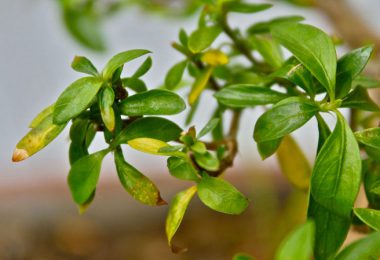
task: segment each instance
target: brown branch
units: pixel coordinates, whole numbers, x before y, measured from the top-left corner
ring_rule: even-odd
[[[233,163],[236,156],[238,152],[238,146],[237,137],[238,131],[241,115],[241,111],[234,110],[228,135],[226,139],[225,140],[228,150],[228,155],[221,161],[220,166],[218,170],[214,172],[209,172],[210,175],[215,177],[219,176],[227,169],[233,166]]]

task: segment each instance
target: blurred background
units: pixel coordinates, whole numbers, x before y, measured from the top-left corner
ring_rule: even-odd
[[[189,251],[181,255],[173,255],[167,246],[164,231],[164,223],[167,207],[151,208],[134,201],[121,187],[111,161],[106,158],[95,202],[84,216],[79,215],[66,186],[66,176],[69,169],[67,154],[68,146],[68,129],[48,147],[28,160],[17,164],[11,163],[11,155],[18,140],[28,131],[27,127],[31,119],[42,109],[53,102],[65,87],[81,76],[70,68],[71,59],[76,55],[88,56],[100,69],[115,53],[134,48],[151,49],[154,66],[145,78],[149,89],[160,86],[168,69],[182,57],[169,46],[176,39],[180,27],[190,31],[196,28],[197,1],[161,0],[148,0],[96,1],[97,13],[92,10],[79,10],[67,8],[66,0],[0,0],[0,109],[1,113],[0,164],[0,259],[230,259],[235,252],[247,252],[261,259],[271,259],[271,253],[287,231],[302,220],[306,205],[306,198],[291,189],[280,173],[275,158],[261,161],[252,138],[253,127],[259,111],[249,110],[244,113],[239,137],[240,151],[233,169],[228,170],[227,178],[252,200],[250,208],[241,216],[228,216],[211,211],[200,204],[197,199],[192,202],[179,232],[175,239],[179,245],[190,247]],[[380,46],[380,17],[378,13],[380,2],[376,0],[291,0],[287,1],[267,1],[275,4],[271,10],[253,15],[231,15],[232,26],[246,27],[254,22],[281,15],[301,15],[306,18],[306,22],[320,27],[330,34],[340,36],[346,43],[339,49],[340,55],[348,50],[370,42]],[[166,160],[128,150],[127,157],[136,167],[156,182],[164,198],[168,200],[187,185],[170,177],[166,169]],[[312,121],[294,135],[310,160],[314,156],[317,140],[315,135],[316,123]],[[367,72],[375,76],[380,76],[379,55],[376,55]],[[210,114],[198,113],[195,121],[198,127],[204,126]],[[179,125],[184,126],[184,115],[172,117]],[[208,102],[203,102],[202,106],[200,111],[207,111]],[[101,145],[100,139],[91,149],[98,150]],[[206,101],[215,102],[209,94]],[[139,65],[132,63],[129,68]]]

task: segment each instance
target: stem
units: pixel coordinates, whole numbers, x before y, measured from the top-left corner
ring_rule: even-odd
[[[247,44],[244,39],[239,38],[232,29],[229,25],[227,21],[227,15],[225,12],[222,16],[220,20],[220,24],[224,31],[227,35],[234,43],[237,49],[253,64],[260,64],[260,62],[256,60],[252,54],[250,49],[248,47],[247,49]]]
[[[218,177],[219,176],[227,169],[233,166],[233,163],[236,156],[238,152],[238,146],[237,137],[239,125],[241,117],[241,111],[234,110],[229,131],[229,132],[226,139],[224,140],[227,145],[229,153],[228,154],[221,162],[220,167],[217,172],[210,172],[209,175],[214,177]]]

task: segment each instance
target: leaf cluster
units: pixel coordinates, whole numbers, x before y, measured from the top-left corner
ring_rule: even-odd
[[[373,52],[372,45],[353,50],[338,58],[335,46],[330,36],[316,27],[302,23],[303,17],[287,16],[255,23],[245,30],[231,27],[228,21],[229,13],[249,15],[269,9],[270,4],[257,4],[241,1],[203,0],[197,27],[189,33],[182,29],[172,47],[184,56],[167,72],[162,88],[149,90],[141,78],[150,69],[152,62],[149,56],[136,71],[127,77],[122,77],[123,64],[150,53],[145,50],[130,50],[114,56],[100,73],[86,57],[75,57],[72,66],[75,70],[91,75],[74,82],[64,91],[54,104],[42,111],[32,122],[30,131],[17,145],[12,160],[19,161],[32,155],[47,145],[71,122],[69,155],[71,166],[68,181],[73,198],[81,210],[85,210],[94,198],[103,158],[112,151],[121,185],[137,200],[148,205],[165,205],[155,184],[125,159],[121,145],[127,145],[141,152],[166,157],[168,170],[173,177],[193,183],[190,187],[176,194],[170,203],[166,226],[168,242],[174,252],[184,251],[173,245],[172,240],[180,225],[191,200],[197,194],[202,203],[213,210],[227,214],[241,214],[248,206],[249,200],[231,184],[223,179],[223,173],[232,166],[238,150],[237,136],[242,112],[263,106],[265,112],[258,118],[252,131],[252,137],[263,160],[275,154],[284,175],[294,187],[308,194],[309,200],[306,224],[293,232],[279,247],[275,259],[310,259],[311,255],[316,259],[370,259],[379,257],[380,187],[380,128],[373,124],[379,117],[379,107],[369,98],[368,89],[380,86],[379,82],[362,74]],[[314,130],[319,139],[313,168],[291,134],[312,120],[316,120],[319,128]],[[195,126],[189,126],[193,121],[205,92],[212,92],[216,102],[210,109],[209,121],[199,132]],[[189,107],[185,131],[171,120],[160,117],[179,113],[186,109],[185,101],[173,91],[186,88]],[[352,225],[366,225],[371,234],[339,251]],[[88,150],[94,136],[101,131],[109,147],[89,155]],[[369,208],[353,208],[362,183],[365,188]],[[335,129],[330,129],[323,118],[328,113],[336,118]],[[348,108],[351,116],[350,123],[341,113],[341,108]],[[250,259],[243,255],[237,255],[235,259]],[[292,54],[285,59],[284,48]],[[222,33],[227,40],[221,41]]]

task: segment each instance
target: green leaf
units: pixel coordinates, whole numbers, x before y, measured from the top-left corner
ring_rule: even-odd
[[[173,66],[168,72],[165,78],[165,87],[170,90],[172,90],[176,88],[179,84],[181,81],[185,70],[189,61],[185,60],[183,61],[178,63]]]
[[[258,142],[264,142],[280,138],[292,132],[300,127],[310,120],[319,110],[318,106],[314,103],[308,100],[301,98],[295,98],[291,97],[281,101],[272,108],[264,113],[258,120],[256,123],[254,133],[254,139]]]
[[[380,232],[375,232],[361,239],[356,241],[348,246],[342,251],[339,254],[335,259],[338,260],[372,260],[380,258]]]
[[[355,215],[367,225],[373,229],[377,231],[380,231],[380,210],[371,209],[367,208],[355,208],[354,211]]]
[[[280,47],[278,43],[272,38],[270,38],[266,36],[251,36],[249,39],[252,44],[253,48],[257,50],[266,62],[272,66],[274,68],[280,68],[283,63],[283,55]]]
[[[177,157],[169,157],[167,161],[167,166],[171,175],[179,179],[184,180],[194,181],[198,181],[199,179],[197,172],[192,164],[187,158]]]
[[[123,87],[126,87],[136,92],[137,93],[144,92],[148,90],[146,84],[141,79],[135,78],[131,77],[133,78],[124,78],[122,79],[122,83]]]
[[[273,27],[271,31],[274,38],[276,39],[294,55],[318,80],[326,89],[331,99],[335,100],[335,86],[337,62],[335,47],[330,37],[320,30],[310,25],[300,24],[287,24],[285,25]]]
[[[82,204],[78,205],[77,204],[78,208],[79,214],[82,215],[85,213],[92,203],[94,201],[96,193],[96,190],[94,190],[94,191],[86,202]]]
[[[308,217],[314,220],[316,228],[315,243],[314,256],[316,260],[322,260],[329,259],[334,256],[345,240],[351,225],[351,214],[343,217],[334,213],[315,201],[311,193],[309,193]],[[327,125],[321,116],[318,113],[316,116],[318,121],[319,135],[317,155],[321,150],[331,133],[331,132]]]
[[[154,183],[135,168],[131,165],[126,162],[123,155],[121,150],[117,149],[115,153],[115,163],[118,175],[121,183],[127,192],[134,198],[144,204],[152,206],[157,206],[167,204],[161,197],[159,191]]]
[[[177,114],[183,111],[187,107],[181,97],[174,93],[169,91],[163,90],[155,89],[152,90],[136,94],[120,102],[119,107],[121,114],[131,116],[154,115],[170,115]]]
[[[203,91],[207,86],[207,84],[212,74],[213,68],[212,66],[208,67],[198,75],[197,76],[195,81],[192,86],[188,99],[189,104],[191,105],[195,104],[199,97]]]
[[[113,106],[115,99],[115,94],[112,88],[110,87],[106,87],[102,89],[101,89],[99,93],[99,99],[98,101],[102,119],[107,129],[111,132],[113,132],[115,128],[115,113],[113,107]]]
[[[355,132],[355,136],[357,140],[361,143],[371,147],[378,148],[380,148],[380,128],[368,128],[370,129],[366,129],[359,131]]]
[[[317,119],[319,136],[318,141],[318,146],[317,151],[319,152],[325,142],[330,135],[331,133],[331,131],[327,124],[319,113],[316,116]]]
[[[207,151],[206,145],[202,142],[198,141],[196,141],[190,148],[193,152],[201,154],[205,154]]]
[[[277,138],[279,139],[276,139],[264,142],[258,142],[257,145],[258,150],[262,160],[264,160],[274,154],[280,145],[282,140],[282,138]]]
[[[242,213],[248,206],[248,199],[239,191],[233,186],[229,183],[219,178],[211,177],[205,174],[201,180],[198,184],[198,195],[201,201],[207,206],[216,211],[221,212],[226,214],[230,214],[237,215]]]
[[[359,190],[361,179],[361,160],[358,145],[352,132],[342,115],[338,112],[337,117],[338,117],[335,129],[328,138],[318,154],[311,178],[311,193],[314,199],[320,204],[335,214],[345,217],[350,215]]]
[[[321,260],[332,259],[345,240],[351,225],[351,216],[347,216],[343,217],[335,214],[329,210],[322,206],[314,200],[312,195],[310,195],[308,213],[308,217],[314,220],[316,228],[315,241],[314,256],[316,260]]]
[[[164,153],[179,151],[183,149],[184,147],[185,149],[185,145],[180,144],[182,145],[177,145],[173,146],[169,145],[170,146],[163,147],[159,149],[159,152]]]
[[[194,157],[198,165],[204,169],[210,171],[216,171],[219,169],[220,165],[219,160],[209,152],[206,151],[206,153],[194,153]]]
[[[380,164],[372,158],[367,160],[363,161],[362,168],[362,173],[365,192],[368,202],[368,207],[376,209],[380,209],[380,195],[379,191],[380,183]]]
[[[152,58],[150,57],[148,57],[143,63],[136,71],[132,76],[132,78],[139,78],[143,76],[151,69],[152,65]]]
[[[285,16],[281,17],[278,17],[268,21],[256,23],[248,28],[247,31],[250,34],[254,34],[269,33],[271,28],[274,26],[280,26],[281,24],[292,23],[296,23],[304,20],[305,19],[301,16]]]
[[[80,114],[90,106],[98,92],[103,83],[99,79],[92,77],[86,77],[78,80],[71,84],[59,97],[55,104],[53,115],[53,122],[56,124],[62,124],[67,122]]]
[[[100,151],[93,154],[88,155],[76,161],[72,166],[68,176],[68,182],[72,196],[74,200],[77,204],[84,204],[90,197],[94,191],[96,187],[99,178],[102,162],[105,156],[109,153],[109,149],[105,149]]]
[[[29,128],[34,128],[38,126],[45,118],[49,116],[53,113],[55,104],[53,104],[47,107],[38,114],[32,121],[29,125]]]
[[[24,160],[28,158],[42,149],[55,139],[62,131],[66,126],[66,124],[57,125],[53,123],[52,115],[48,115],[37,125],[28,132],[17,144],[12,157],[12,162],[18,162]]]
[[[187,47],[188,43],[188,36],[186,32],[182,27],[179,32],[179,33],[178,37],[181,44],[185,47]]]
[[[375,187],[371,189],[371,193],[373,193],[377,195],[380,195],[380,182],[378,183],[377,183]]]
[[[187,208],[196,191],[197,191],[197,186],[193,186],[177,194],[171,201],[169,210],[168,215],[166,219],[166,226],[165,228],[169,246],[172,246],[172,239],[175,234],[177,231],[181,223]]]
[[[246,254],[240,253],[239,253],[235,255],[234,256],[232,260],[254,260],[254,258]]]
[[[359,86],[365,88],[376,88],[380,87],[380,81],[376,79],[367,76],[361,75],[359,75],[352,81],[353,87],[355,87]]]
[[[124,143],[124,144],[133,139],[145,137],[159,140],[167,142],[179,139],[180,135],[183,130],[176,124],[167,119],[156,117],[146,117],[134,121],[130,124],[121,132],[119,134],[112,143],[112,146],[115,147],[120,144]]]
[[[93,10],[82,10],[78,8],[78,4],[73,8],[64,8],[63,19],[67,29],[74,38],[79,42],[86,47],[96,51],[102,51],[105,49],[105,45],[103,37],[101,31],[100,20]]]
[[[72,62],[71,67],[76,71],[91,75],[96,76],[98,76],[98,72],[94,65],[92,63],[88,58],[81,56],[75,56],[73,61]]]
[[[149,138],[143,137],[145,138],[138,138],[130,140],[129,140],[127,144],[134,149],[142,152],[156,155],[169,156],[177,156],[182,157],[186,155],[182,152],[178,151],[168,152],[162,153],[164,152],[160,152],[163,147],[169,146],[167,143],[160,140]]]
[[[373,45],[369,45],[361,48],[356,49],[348,53],[339,59],[337,65],[337,75],[345,73],[348,73],[351,77],[353,79],[359,75],[363,70],[367,64],[370,58],[373,51],[374,47]]]
[[[198,53],[209,47],[216,39],[220,34],[223,30],[218,26],[210,26],[206,27],[202,27],[198,29],[191,34],[189,38],[188,45],[189,49],[194,53]]]
[[[296,229],[287,236],[283,241],[278,249],[276,253],[275,260],[286,260],[290,259],[305,260],[309,260],[313,253],[314,241],[315,227],[314,222],[310,220],[304,224]]]
[[[313,78],[310,72],[296,59],[296,58],[292,57],[286,61],[281,68],[271,74],[269,78],[277,78],[284,79],[291,82],[305,90],[310,96],[314,96],[316,91],[314,90],[313,83]]]
[[[272,5],[270,4],[258,4],[246,3],[238,1],[227,1],[223,3],[223,9],[229,12],[245,13],[249,14],[250,13],[254,13],[258,12],[263,11],[272,7]]]
[[[380,110],[378,106],[373,102],[368,93],[367,89],[361,87],[357,87],[344,98],[341,107],[345,107],[352,108],[369,111],[378,111]]]
[[[212,118],[201,130],[198,134],[197,137],[197,139],[199,139],[203,137],[209,133],[209,132],[213,131],[214,128],[219,124],[220,120],[219,118]]]
[[[131,50],[123,52],[122,52],[116,55],[109,60],[104,69],[102,74],[104,79],[108,80],[111,79],[115,71],[126,63],[140,57],[149,53],[151,52],[147,50],[137,49],[133,49],[135,50]]]
[[[70,165],[72,165],[78,160],[83,157],[88,155],[88,148],[94,137],[96,133],[96,130],[93,123],[89,120],[85,119],[77,119],[73,121],[73,122],[70,128],[70,136],[71,142],[69,150],[69,155]]]
[[[349,73],[345,72],[347,73],[342,73],[337,75],[336,86],[336,97],[340,99],[344,97],[348,94],[352,87],[352,77],[351,73]]]
[[[307,159],[301,149],[292,137],[288,135],[283,138],[281,144],[277,150],[277,158],[282,172],[287,178],[292,185],[299,189],[307,191],[309,187],[311,172],[311,168],[309,163]]]
[[[226,87],[219,91],[214,95],[219,102],[224,105],[230,107],[239,108],[250,107],[259,105],[274,104],[289,96],[285,95],[287,94],[280,93],[264,87],[260,87],[246,84],[239,84]]]

